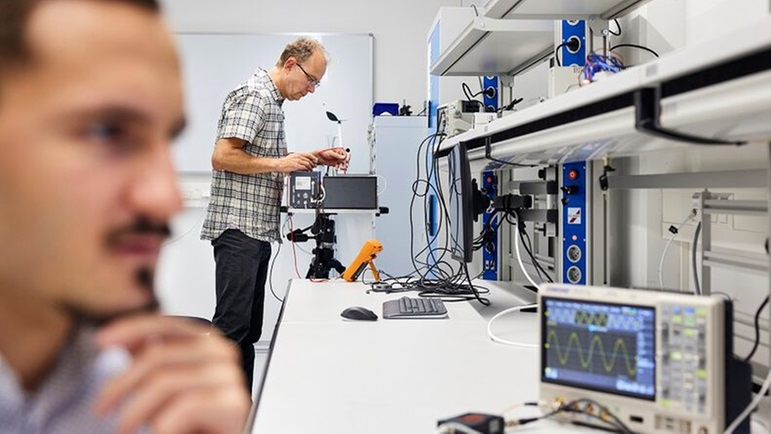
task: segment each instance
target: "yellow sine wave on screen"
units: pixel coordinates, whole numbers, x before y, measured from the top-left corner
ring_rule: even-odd
[[[582,346],[577,333],[573,332],[570,335],[563,351],[563,347],[560,343],[557,334],[554,330],[550,330],[547,336],[546,349],[551,349],[552,343],[560,364],[564,366],[568,363],[571,353],[571,347],[575,345],[580,364],[585,369],[589,367],[595,354],[595,348],[597,349],[597,353],[601,360],[603,368],[606,372],[611,372],[615,366],[619,353],[621,353],[625,361],[627,373],[633,377],[636,373],[636,363],[631,360],[624,339],[618,338],[615,340],[610,358],[608,358],[602,341],[599,336],[595,335],[592,339],[587,350]]]

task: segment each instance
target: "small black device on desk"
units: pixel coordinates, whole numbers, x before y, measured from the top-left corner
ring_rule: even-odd
[[[502,416],[477,413],[467,413],[462,415],[447,419],[438,421],[438,425],[441,426],[447,424],[454,424],[464,428],[468,428],[479,434],[503,434],[506,424]],[[465,430],[461,432],[466,432]]]
[[[406,296],[395,300],[391,300],[383,302],[383,317],[386,319],[435,319],[448,318],[447,310],[442,300],[438,298],[411,298]]]

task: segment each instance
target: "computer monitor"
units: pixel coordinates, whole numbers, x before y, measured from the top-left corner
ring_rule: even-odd
[[[468,156],[465,145],[461,142],[454,146],[448,156],[449,182],[449,213],[450,249],[452,258],[463,262],[472,262],[473,254],[473,189]]]
[[[373,175],[348,175],[344,176],[324,176],[322,179],[322,184],[324,188],[324,194],[323,207],[330,209],[350,209],[365,210],[378,209],[377,184],[377,177]]]

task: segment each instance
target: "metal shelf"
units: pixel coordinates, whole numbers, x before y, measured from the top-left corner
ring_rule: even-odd
[[[663,127],[704,137],[751,141],[767,141],[771,136],[771,60],[771,19],[762,19],[757,25],[746,28],[729,37],[674,52],[655,61],[634,68],[492,122],[479,129],[445,140],[440,149],[440,155],[462,140],[470,148],[469,157],[473,160],[485,160],[484,142],[490,141],[490,156],[517,163],[550,164],[597,159],[607,156],[627,156],[679,146],[695,146],[680,142],[651,136],[635,129],[634,93],[643,88],[660,87],[662,91],[660,123]]]
[[[686,143],[658,138],[641,133],[635,129],[634,107],[630,106],[597,116],[495,144],[491,150],[491,156],[498,158],[514,157],[511,161],[523,163],[559,163],[599,159],[606,156],[628,156],[676,147],[693,146]],[[729,137],[735,140],[759,141],[771,137],[771,70],[763,73],[707,88],[693,91],[662,100],[662,124],[678,131],[718,138]],[[475,157],[484,158],[484,150],[474,151]]]
[[[595,16],[604,19],[611,19],[627,12],[631,9],[636,8],[649,0],[522,0],[489,0],[484,6],[484,16],[491,18],[544,19],[583,19]]]
[[[338,209],[326,208],[322,210],[318,210],[314,208],[291,208],[283,206],[282,205],[279,212],[291,214],[317,214],[317,213],[330,215],[345,214],[370,214],[378,216],[382,214],[389,214],[389,207],[380,207],[376,209]]]
[[[430,71],[431,75],[449,76],[514,75],[527,69],[551,56],[554,38],[554,22],[546,20],[500,20],[483,17],[477,17],[472,21],[441,56],[431,66]]]
[[[474,19],[430,67],[430,74],[440,76],[518,75],[553,55],[555,20],[567,19],[612,18],[650,0],[490,0],[485,4],[483,15]]]

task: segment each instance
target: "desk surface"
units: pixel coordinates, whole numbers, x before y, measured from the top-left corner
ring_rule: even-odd
[[[485,307],[476,302],[447,303],[449,319],[351,321],[340,318],[341,311],[350,306],[365,306],[382,316],[382,301],[398,298],[404,294],[367,294],[365,285],[338,281],[319,284],[301,280],[292,281],[273,343],[272,352],[257,405],[253,433],[430,433],[435,431],[437,420],[473,411],[499,414],[512,405],[538,399],[537,353],[535,349],[517,348],[494,343],[487,336],[487,322],[496,312],[521,303],[515,296],[502,291],[491,291],[492,306]],[[538,334],[535,314],[513,313],[495,323],[495,333],[508,340],[535,343]],[[576,426],[563,427],[553,422],[543,421],[533,425],[549,426],[549,431],[576,432]],[[514,410],[508,415],[520,417],[537,415],[537,409],[528,407]]]
[[[367,294],[365,284],[339,281],[315,283],[305,280],[293,280],[290,285],[273,341],[251,431],[255,433],[359,433],[389,434],[434,433],[438,420],[470,412],[500,414],[513,406],[538,399],[538,355],[536,349],[518,348],[495,343],[487,337],[488,320],[502,310],[522,303],[516,286],[503,289],[495,282],[479,282],[492,290],[487,296],[493,304],[486,307],[476,302],[447,303],[449,319],[351,321],[340,318],[340,312],[351,306],[365,306],[382,316],[382,301],[398,298],[404,294]],[[505,340],[536,344],[538,322],[535,314],[517,312],[500,318],[494,325],[494,332]],[[602,432],[545,420],[522,428],[521,432]],[[505,413],[507,419],[539,415],[534,407],[519,407]],[[762,423],[753,419],[752,433],[767,432]]]

